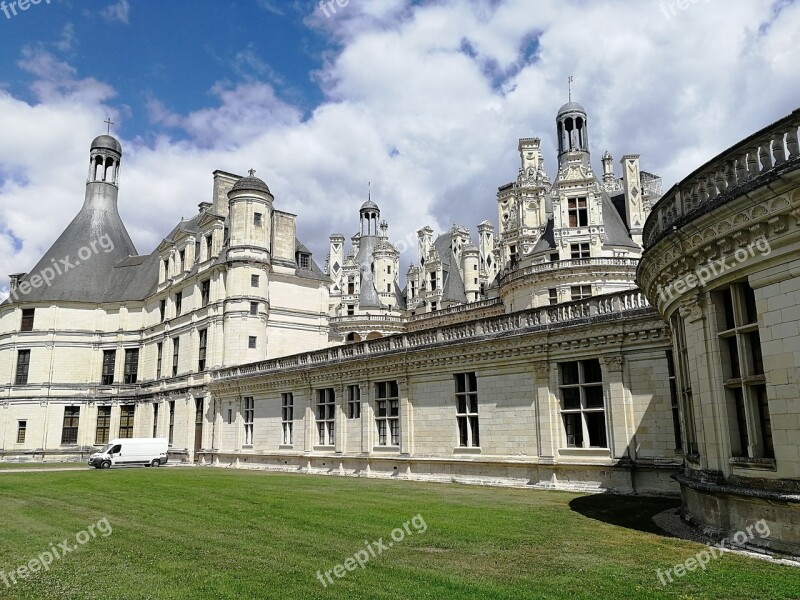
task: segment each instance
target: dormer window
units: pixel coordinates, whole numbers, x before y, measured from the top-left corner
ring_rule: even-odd
[[[569,227],[583,227],[588,226],[588,215],[587,200],[585,197],[568,199],[568,209]]]
[[[309,270],[310,268],[310,255],[306,253],[298,253],[297,264],[300,269]]]
[[[179,251],[179,257],[178,270],[177,268],[178,273],[182,273],[184,271],[185,265],[185,259],[186,253],[185,249],[183,249]]]

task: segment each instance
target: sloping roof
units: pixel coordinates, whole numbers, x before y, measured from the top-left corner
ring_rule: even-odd
[[[296,276],[306,279],[312,279],[320,281],[324,281],[330,283],[332,280],[328,275],[324,273],[313,259],[313,253],[302,243],[296,239],[296,252],[303,252],[309,254],[310,258],[310,269],[301,269],[298,267],[295,272]]]
[[[606,236],[606,240],[603,245],[606,246],[625,247],[639,250],[639,246],[631,239],[628,229],[607,192],[602,191],[603,222]]]
[[[433,243],[442,265],[443,275],[443,286],[442,301],[449,301],[462,303],[466,303],[467,299],[464,287],[464,283],[457,265],[452,265],[452,232],[448,232],[437,237]]]
[[[552,216],[550,216],[547,222],[545,230],[537,242],[532,251],[532,254],[543,252],[556,249],[554,234],[554,220]]]
[[[31,278],[54,274],[49,284],[33,288],[26,295],[18,295],[17,302],[54,301],[67,301],[97,303],[102,301],[116,265],[132,256],[138,255],[136,249],[119,215],[116,200],[113,196],[94,194],[88,196],[79,212],[37,264],[20,282],[30,282]],[[14,302],[13,295],[8,299]]]

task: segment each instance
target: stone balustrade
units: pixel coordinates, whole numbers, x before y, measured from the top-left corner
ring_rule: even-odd
[[[512,269],[507,271],[501,275],[500,282],[501,286],[511,282],[541,273],[546,273],[554,271],[564,271],[569,269],[588,268],[593,269],[607,267],[613,267],[630,269],[635,272],[638,265],[638,259],[627,258],[603,257],[596,258],[574,259],[539,263],[520,269]]]
[[[786,169],[797,168],[797,162],[800,158],[800,149],[798,145],[798,128],[800,124],[800,108],[787,116],[736,144],[699,168],[679,183],[673,186],[653,207],[644,227],[643,240],[645,249],[652,247],[664,236],[702,212],[758,187],[767,179],[778,176]]]
[[[654,311],[644,295],[635,289],[553,306],[543,307],[451,325],[438,327],[351,344],[234,367],[218,370],[212,374],[215,381],[234,379],[251,375],[272,373],[309,366],[319,366],[361,357],[380,355],[399,350],[415,350],[439,344],[476,339],[499,333],[544,330],[574,325],[581,319],[588,323],[595,319],[618,318],[627,313],[631,314],[642,311]]]

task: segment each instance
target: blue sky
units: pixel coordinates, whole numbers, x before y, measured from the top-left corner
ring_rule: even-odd
[[[172,0],[165,2],[138,0],[44,0],[7,19],[0,8],[0,297],[7,288],[7,274],[30,270],[82,205],[89,144],[109,115],[124,149],[119,210],[140,253],[150,253],[182,217],[190,217],[211,194],[211,172],[220,169],[242,174],[254,167],[276,196],[275,207],[298,215],[298,235],[322,265],[331,233],[355,234],[369,180],[393,241],[408,249],[401,256],[402,272],[415,260],[415,231],[427,224],[439,233],[456,223],[472,230],[485,219],[497,224],[496,188],[517,177],[517,138],[541,136],[546,170],[555,177],[555,114],[567,98],[567,76],[574,76],[574,98],[587,108],[594,171],[605,149],[619,162],[623,154],[640,153],[643,169],[663,176],[665,189],[732,144],[797,108],[800,82],[800,4],[793,0],[691,0],[682,5],[665,0],[347,0],[327,17],[316,0]]]

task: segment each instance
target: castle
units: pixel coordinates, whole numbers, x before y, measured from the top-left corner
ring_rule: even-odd
[[[84,206],[31,272],[13,275],[11,297],[0,306],[0,459],[82,457],[113,437],[169,437],[172,460],[288,471],[630,493],[682,493],[686,517],[724,534],[766,516],[774,536],[762,543],[783,552],[800,553],[798,422],[798,268],[800,191],[799,110],[715,157],[661,196],[661,179],[641,169],[638,155],[624,154],[620,178],[607,151],[602,157],[602,176],[595,176],[590,159],[588,112],[570,101],[556,113],[557,173],[551,183],[537,137],[520,139],[518,179],[497,189],[498,227],[481,222],[475,244],[466,228],[457,225],[435,238],[429,226],[417,231],[417,257],[400,286],[400,253],[371,197],[359,210],[360,227],[347,251],[343,234],[333,234],[323,270],[295,235],[296,216],[277,209],[270,188],[259,178],[215,171],[211,202],[200,204],[198,215],[180,222],[150,255],[137,254],[117,211],[122,147],[107,134],[92,141]],[[721,261],[726,268],[712,275],[706,264]]]

